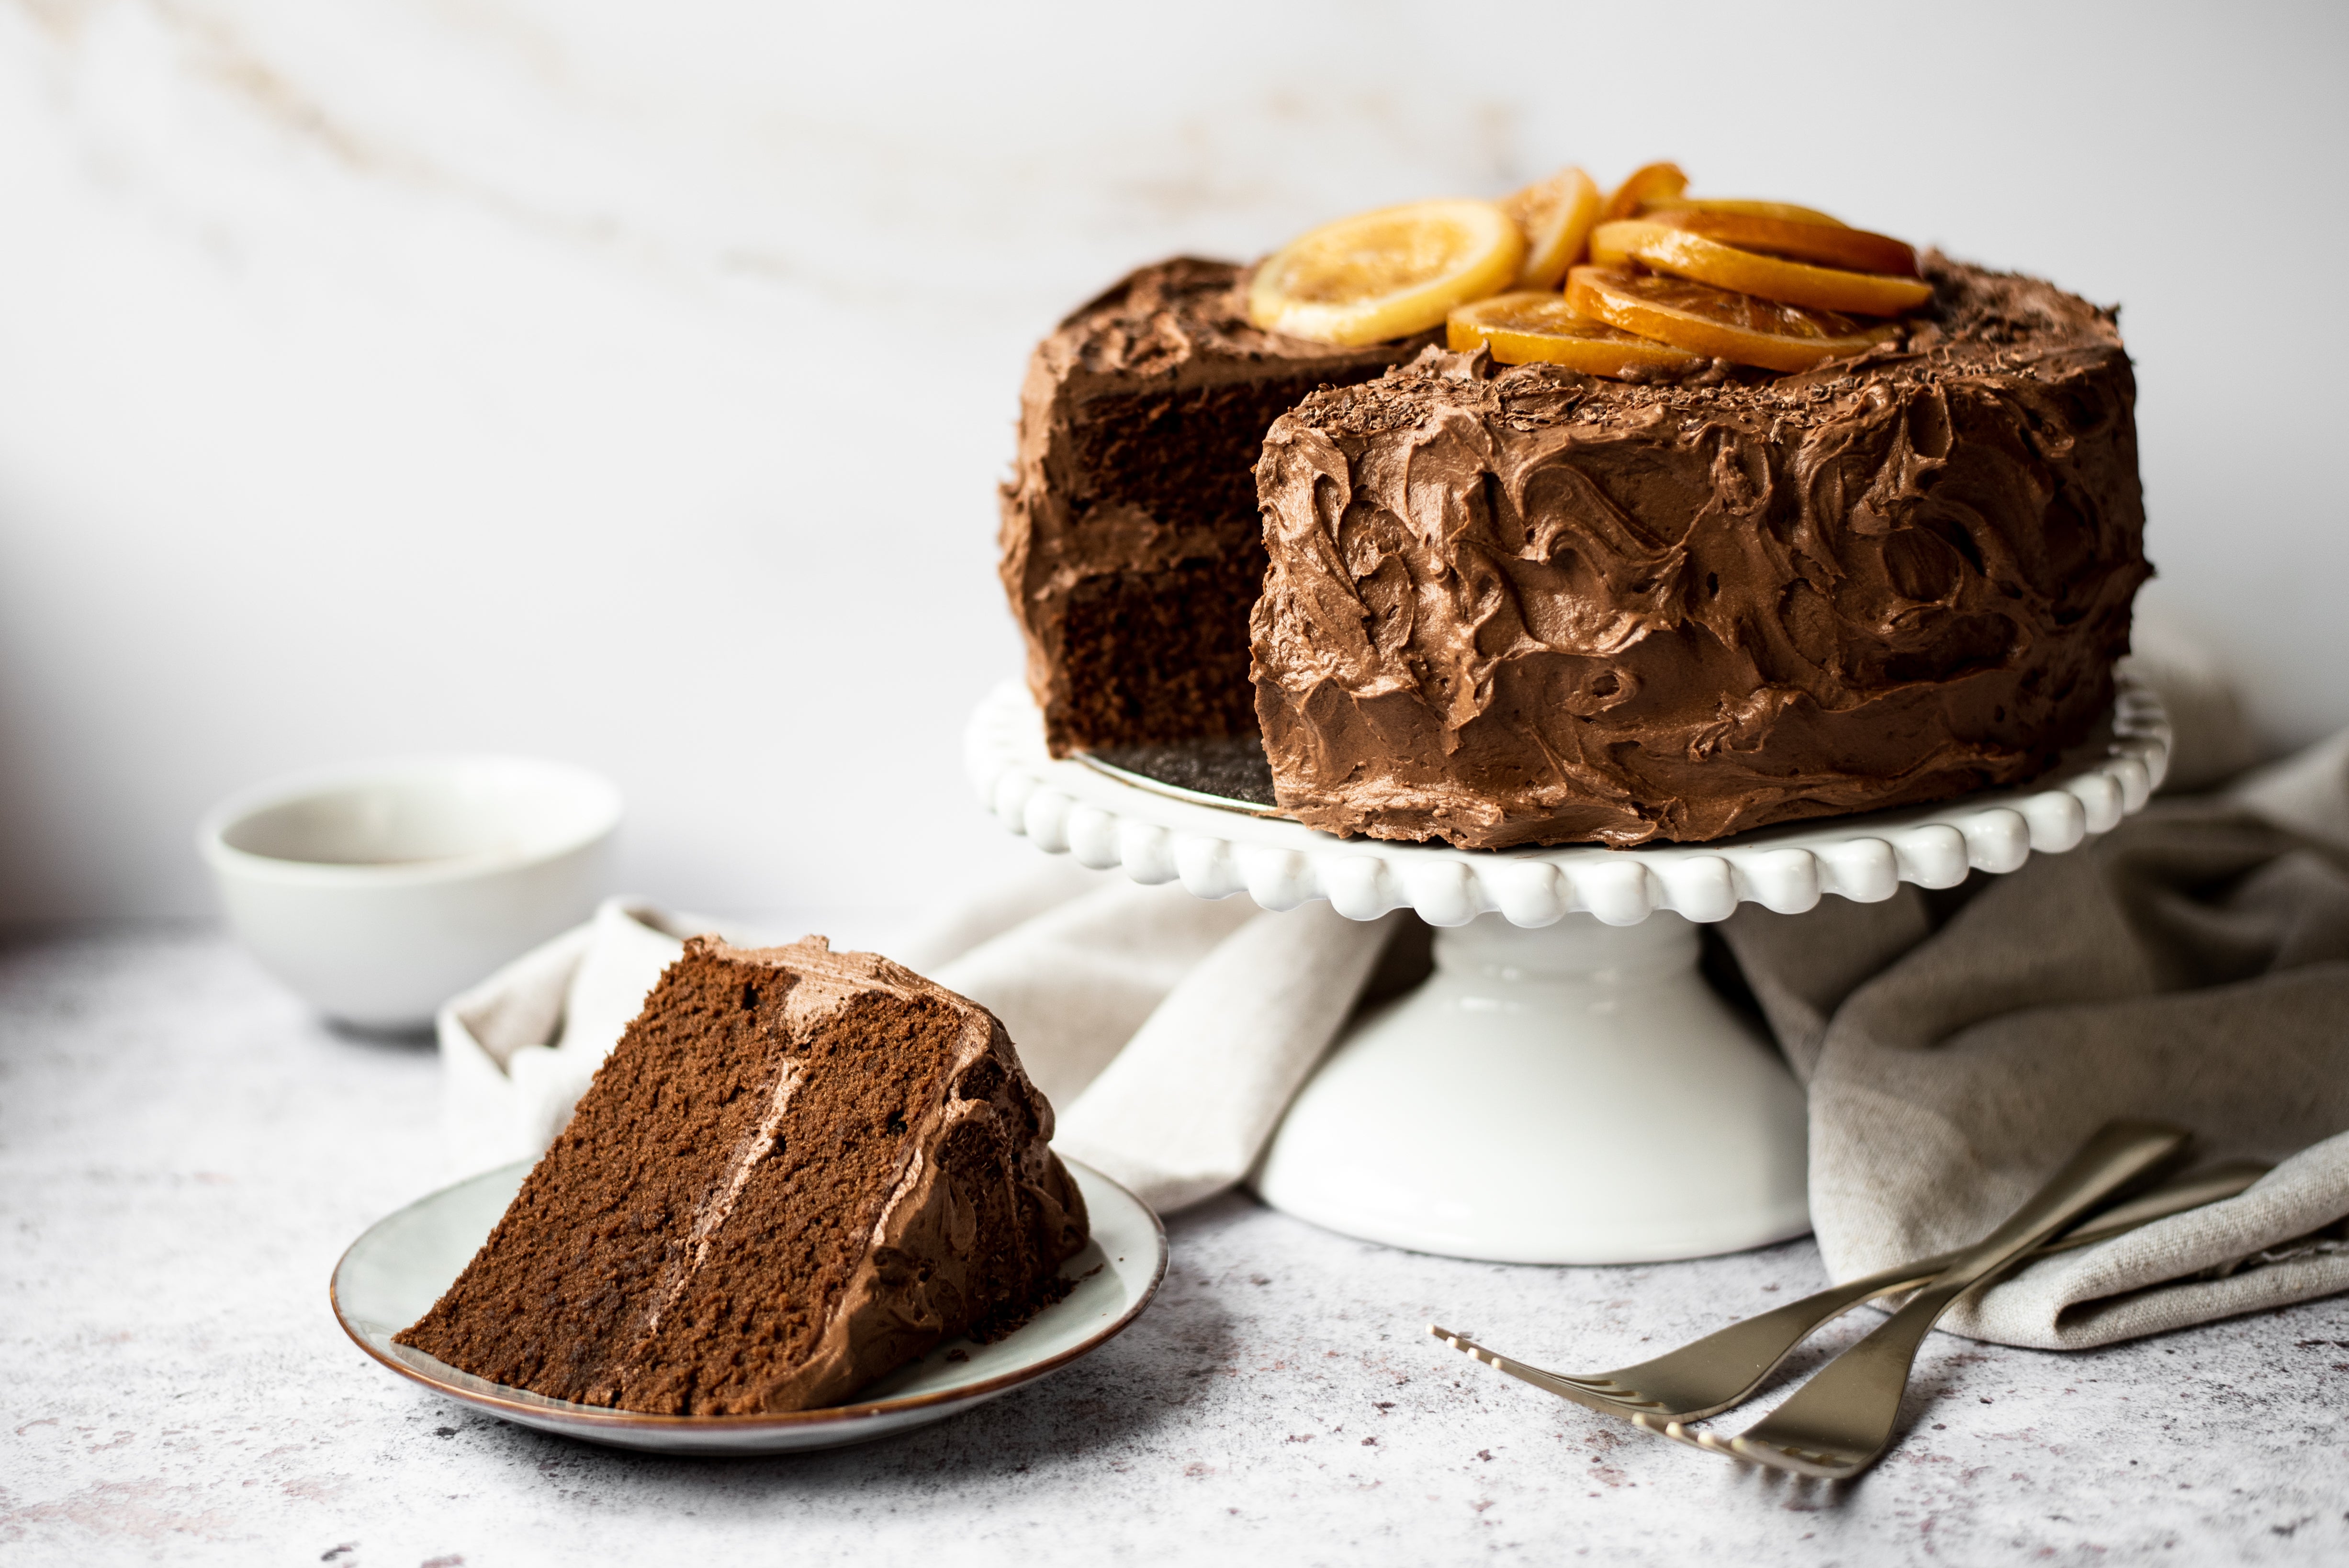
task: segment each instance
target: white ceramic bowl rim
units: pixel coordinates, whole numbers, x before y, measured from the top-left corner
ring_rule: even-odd
[[[248,881],[315,887],[420,886],[457,881],[550,862],[610,835],[621,819],[624,800],[616,786],[586,768],[550,759],[511,756],[461,754],[389,758],[310,769],[263,782],[229,797],[204,813],[197,832],[199,851],[215,871]],[[439,789],[487,785],[541,797],[550,805],[546,822],[487,849],[409,861],[380,862],[285,858],[238,847],[229,841],[236,830],[272,811],[358,790],[387,788]]]

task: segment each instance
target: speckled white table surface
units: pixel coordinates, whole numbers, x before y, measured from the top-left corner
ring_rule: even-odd
[[[347,1341],[327,1311],[325,1283],[339,1250],[368,1222],[438,1184],[435,1065],[427,1045],[349,1038],[321,1026],[211,932],[144,929],[21,941],[0,951],[0,1558],[11,1563],[319,1563],[406,1568],[567,1562],[1241,1563],[1650,1562],[2342,1562],[2349,1548],[2349,1301],[2335,1299],[2093,1354],[2057,1357],[1938,1336],[1922,1356],[1907,1440],[1868,1479],[1845,1488],[1786,1484],[1612,1423],[1504,1379],[1425,1337],[1431,1317],[1552,1366],[1613,1366],[1823,1283],[1808,1243],[1691,1264],[1583,1269],[1496,1267],[1403,1253],[1340,1239],[1232,1197],[1172,1222],[1173,1264],[1157,1304],[1122,1338],[1039,1387],[907,1438],[807,1458],[719,1462],[659,1460],[584,1447],[466,1413],[385,1374]]]

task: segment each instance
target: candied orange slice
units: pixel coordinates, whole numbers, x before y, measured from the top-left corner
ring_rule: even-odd
[[[1652,220],[1628,220],[1600,224],[1591,236],[1591,263],[1609,267],[1635,261],[1653,270],[1777,302],[1847,314],[1889,316],[1915,308],[1930,299],[1931,287],[1920,280],[1823,267],[1749,252]]]
[[[1833,358],[1857,354],[1900,331],[1892,323],[1868,326],[1836,313],[1806,309],[1672,277],[1634,273],[1623,268],[1588,264],[1570,269],[1565,297],[1572,309],[1614,326],[1695,353],[1780,371],[1801,371]]]
[[[1357,346],[1420,333],[1442,323],[1454,306],[1500,292],[1516,278],[1526,250],[1517,224],[1495,202],[1449,199],[1397,206],[1344,219],[1309,232],[1260,263],[1248,287],[1248,316],[1259,328],[1334,345]]]
[[[1526,254],[1515,283],[1518,289],[1556,290],[1569,266],[1580,261],[1601,205],[1601,194],[1592,179],[1578,167],[1568,167],[1547,181],[1523,188],[1499,203],[1518,225],[1526,241]]]
[[[1687,189],[1687,176],[1675,164],[1666,161],[1648,164],[1635,170],[1609,196],[1599,220],[1603,222],[1633,216],[1644,202],[1679,197]]]
[[[1915,253],[1909,245],[1895,238],[1845,225],[1653,202],[1642,208],[1641,218],[1706,237],[1742,250],[1855,271],[1914,277],[1917,273]]]
[[[1701,369],[1708,357],[1618,329],[1575,311],[1558,292],[1544,289],[1510,293],[1459,307],[1447,317],[1448,346],[1460,353],[1485,347],[1495,359],[1506,364],[1551,363],[1589,374],[1618,378],[1640,369],[1684,372]]]
[[[1843,222],[1826,212],[1791,203],[1742,199],[1700,198],[1677,195],[1642,201],[1635,216],[1649,217],[1664,209],[1690,208],[1699,211],[1843,227]]]

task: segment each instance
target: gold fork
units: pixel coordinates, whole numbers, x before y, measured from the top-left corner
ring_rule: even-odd
[[[2153,1124],[2110,1123],[2038,1195],[1912,1297],[1874,1331],[1832,1360],[1775,1410],[1744,1432],[1723,1441],[1707,1431],[1693,1438],[1643,1421],[1680,1441],[1791,1473],[1825,1480],[1846,1480],[1872,1465],[1890,1444],[1916,1353],[1932,1326],[1957,1301],[2013,1266],[2042,1239],[2061,1230],[2109,1192],[2176,1154],[2188,1140],[2184,1132]]]
[[[1862,1303],[1920,1289],[1962,1256],[1950,1251],[1851,1280],[1728,1326],[1651,1360],[1602,1373],[1555,1373],[1525,1364],[1432,1323],[1427,1331],[1473,1359],[1558,1397],[1654,1429],[1719,1414],[1751,1395],[1812,1334]],[[2233,1160],[2177,1179],[2107,1210],[2031,1250],[2030,1259],[2095,1244],[2151,1222],[2236,1195],[2270,1171],[2261,1160]]]
[[[1819,1292],[1716,1332],[1652,1360],[1609,1371],[1585,1375],[1550,1372],[1511,1358],[1433,1324],[1430,1334],[1496,1370],[1601,1413],[1620,1417],[1682,1440],[1711,1446],[1677,1429],[1682,1422],[1702,1419],[1744,1401],[1810,1334],[1865,1302],[1916,1290],[1961,1260],[1962,1253],[1951,1252],[1900,1264]],[[2271,1168],[2262,1161],[2230,1161],[2174,1179],[2143,1195],[2096,1214],[2031,1251],[2031,1259],[2101,1243],[2152,1222],[2240,1194]]]

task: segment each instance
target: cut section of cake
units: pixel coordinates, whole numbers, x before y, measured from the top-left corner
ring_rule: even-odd
[[[1029,676],[1052,751],[1255,734],[1247,620],[1264,577],[1265,558],[1253,472],[1268,426],[1317,387],[1361,382],[1413,356],[1436,335],[1345,348],[1257,330],[1246,317],[1242,268],[1223,263],[1180,257],[1140,269],[1068,317],[1034,352],[1023,390],[1015,479],[1002,490],[1001,577],[1027,642]]]
[[[1076,1185],[1050,1149],[1052,1109],[1028,1079],[1003,1026],[985,1009],[876,954],[832,952],[821,936],[776,948],[740,949],[697,936],[662,979],[478,1254],[429,1313],[397,1339],[487,1380],[571,1401],[648,1413],[702,1416],[784,1412],[831,1404],[957,1334],[1012,1320],[1056,1295],[1059,1266],[1085,1244],[1087,1219]]]
[[[2112,315],[2042,282],[1926,257],[1934,304],[1868,353],[1780,378],[1743,371],[1647,386],[1435,350],[1371,383],[1317,392],[1271,428],[1258,473],[1270,568],[1251,624],[1258,713],[1278,803],[1303,823],[1335,832],[1475,846],[1709,840],[1771,823],[1928,801],[2027,779],[2050,767],[2106,712],[2146,564],[2131,369]]]

